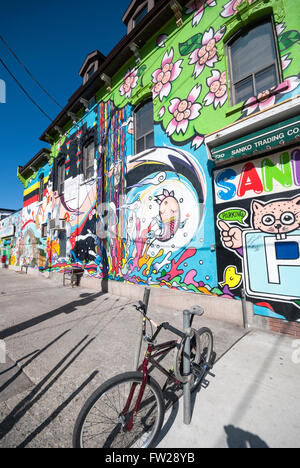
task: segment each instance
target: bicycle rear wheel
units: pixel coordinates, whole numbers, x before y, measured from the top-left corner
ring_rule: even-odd
[[[73,436],[73,447],[78,448],[146,448],[152,446],[160,431],[164,417],[164,403],[161,388],[153,378],[148,377],[145,390],[138,411],[134,416],[132,429],[128,429],[128,422],[132,416],[143,378],[142,374],[138,372],[128,372],[117,376],[107,381],[94,392],[84,405],[75,424]],[[133,398],[128,398],[133,392]],[[129,400],[131,405],[128,407]]]
[[[195,389],[201,381],[209,369],[211,363],[213,348],[213,334],[209,328],[204,327],[198,330],[192,330],[192,333],[190,349],[191,350],[190,357],[190,362],[192,378],[191,385],[191,392]],[[183,359],[184,347],[186,338],[184,338],[179,345],[177,353],[175,353],[174,367],[175,371],[175,375],[181,383],[187,382],[188,376],[185,376],[183,372]]]

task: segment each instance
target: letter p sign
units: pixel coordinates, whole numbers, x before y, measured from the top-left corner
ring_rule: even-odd
[[[4,81],[0,79],[0,104],[6,103],[6,85]]]
[[[4,341],[2,340],[0,340],[0,364],[5,364],[6,362],[6,345]]]

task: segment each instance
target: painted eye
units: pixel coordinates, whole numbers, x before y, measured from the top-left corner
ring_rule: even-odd
[[[295,220],[295,215],[291,212],[286,212],[282,214],[280,219],[281,219],[282,224],[287,225],[291,225],[295,223],[296,219]]]
[[[262,223],[267,226],[270,226],[274,224],[275,222],[275,217],[272,215],[265,215],[262,219]]]

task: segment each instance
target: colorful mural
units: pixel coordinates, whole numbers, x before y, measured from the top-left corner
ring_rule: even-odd
[[[7,257],[7,265],[15,266],[19,265],[20,253],[21,229],[22,211],[17,211],[19,212],[14,213],[0,221],[0,257],[2,258],[3,255]]]
[[[40,270],[61,272],[72,266],[81,267],[87,276],[137,284],[150,285],[240,300],[242,287],[246,290],[247,298],[255,304],[255,313],[290,320],[300,320],[299,295],[296,288],[299,281],[299,180],[299,149],[295,148],[220,168],[208,159],[205,136],[291,98],[300,93],[299,26],[300,4],[287,0],[191,0],[183,10],[183,25],[177,29],[174,16],[139,49],[140,61],[134,55],[129,62],[120,64],[119,70],[111,79],[111,86],[101,88],[96,95],[96,103],[92,109],[84,111],[79,121],[53,144],[49,163],[30,180],[25,190],[20,261]],[[229,67],[226,55],[226,43],[240,28],[272,13],[280,61],[281,83],[232,107],[230,102]],[[134,110],[146,99],[153,99],[154,146],[136,155],[134,149]],[[96,145],[94,177],[87,181],[83,178],[83,147],[91,139]],[[63,161],[65,171],[64,193],[58,194],[58,167]],[[43,173],[45,186],[43,203],[36,200],[37,181]],[[262,267],[257,275],[257,263]]]
[[[242,277],[247,296],[256,305],[255,310],[257,314],[294,320],[300,320],[299,279],[300,255],[300,203],[298,169],[300,149],[296,148],[291,150],[278,153],[249,162],[237,164],[215,172],[215,205],[217,225],[219,233],[218,263],[219,279],[222,280],[229,268],[232,270],[232,281],[237,280],[234,289],[240,287]]]

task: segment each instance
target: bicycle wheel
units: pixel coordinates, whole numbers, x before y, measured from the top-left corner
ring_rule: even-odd
[[[192,329],[191,343],[190,348],[190,364],[192,377],[191,384],[191,392],[195,389],[201,381],[209,368],[211,361],[213,349],[213,336],[211,330],[205,327],[203,327],[197,331]],[[185,383],[187,382],[189,376],[185,376],[183,372],[183,355],[185,342],[186,338],[184,338],[179,345],[177,353],[175,353],[174,368],[176,377],[180,382]]]
[[[164,402],[161,388],[153,378],[148,377],[144,393],[137,414],[134,414],[133,427],[128,430],[128,423],[132,417],[143,379],[142,373],[136,372],[128,372],[114,377],[103,384],[92,394],[83,407],[76,421],[73,434],[73,447],[78,448],[143,448],[150,447],[154,442],[160,431],[164,417]],[[132,399],[128,397],[133,394]]]

